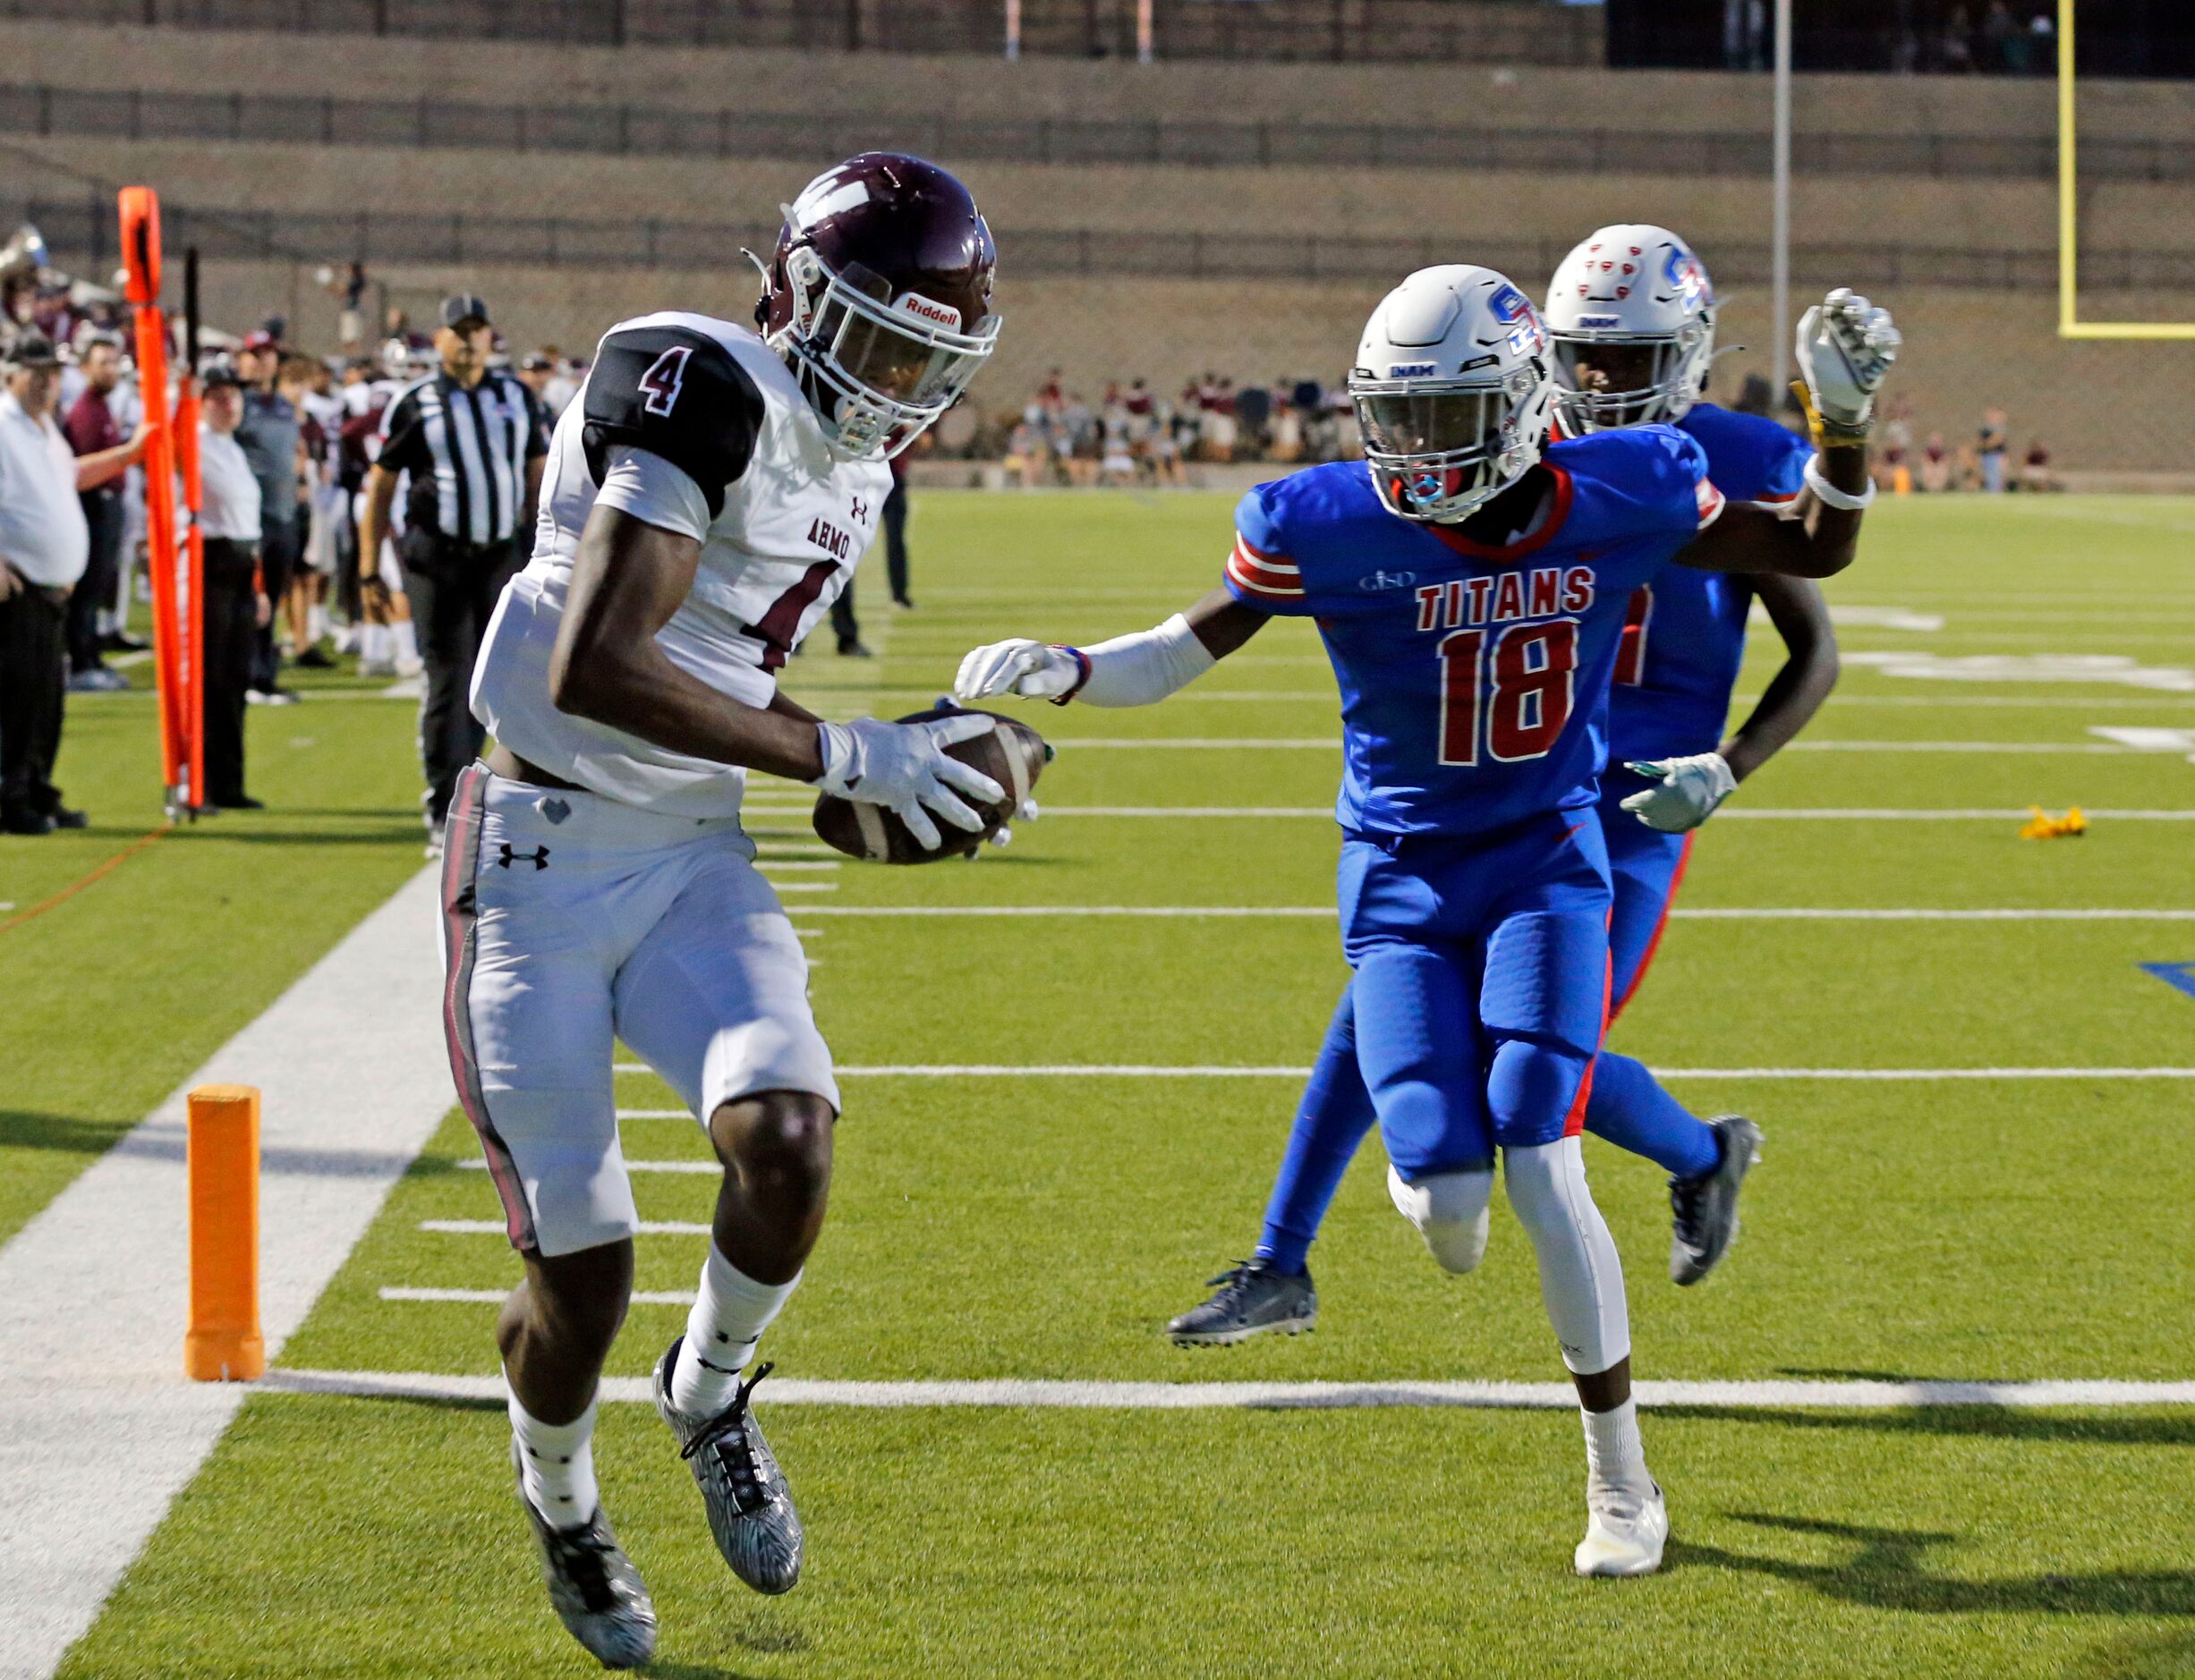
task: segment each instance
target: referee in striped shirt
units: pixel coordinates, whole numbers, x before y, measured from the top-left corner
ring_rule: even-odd
[[[397,553],[426,673],[420,730],[431,853],[438,851],[455,777],[481,751],[485,734],[468,708],[468,685],[489,618],[505,584],[524,560],[548,445],[548,424],[537,398],[510,373],[488,367],[494,336],[486,303],[474,294],[445,299],[435,339],[441,369],[396,393],[383,417],[381,446],[368,479],[360,539],[362,584],[377,589],[381,542],[400,482],[408,483]]]

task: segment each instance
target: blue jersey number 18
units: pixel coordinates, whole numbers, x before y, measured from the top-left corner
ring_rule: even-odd
[[[1479,627],[1451,632],[1440,644],[1442,695],[1439,763],[1471,767],[1481,762],[1482,712],[1485,753],[1496,762],[1513,762],[1545,756],[1559,740],[1573,709],[1578,621],[1568,618],[1544,624],[1511,625],[1495,633],[1489,655],[1487,629]],[[1481,698],[1489,664],[1493,681],[1482,709]]]

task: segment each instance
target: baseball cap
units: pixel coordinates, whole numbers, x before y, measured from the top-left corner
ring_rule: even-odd
[[[275,335],[264,329],[258,329],[250,333],[242,339],[239,347],[242,352],[268,351],[278,351],[280,347],[279,340]]]
[[[487,326],[491,320],[486,301],[476,294],[453,294],[443,301],[439,316],[440,324],[446,327],[457,328],[469,321]]]
[[[57,366],[59,359],[51,340],[43,334],[35,330],[28,330],[19,335],[6,358],[12,365],[21,368]]]
[[[204,362],[200,374],[201,386],[209,390],[217,386],[241,386],[242,380],[234,363],[226,357],[214,357]]]
[[[555,364],[549,358],[537,353],[532,353],[524,357],[520,365],[523,371],[553,371]]]

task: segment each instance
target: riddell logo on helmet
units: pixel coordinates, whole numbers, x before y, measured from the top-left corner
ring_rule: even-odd
[[[962,324],[959,311],[912,292],[902,295],[893,306],[896,310],[958,331]]]

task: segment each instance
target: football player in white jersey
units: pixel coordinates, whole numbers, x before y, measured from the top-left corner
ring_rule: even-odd
[[[789,208],[755,313],[760,330],[677,311],[628,320],[609,331],[551,440],[532,560],[503,595],[474,675],[472,703],[498,745],[461,778],[450,811],[443,890],[447,1027],[452,1065],[526,1268],[498,1323],[520,1482],[555,1608],[571,1633],[608,1667],[646,1661],[657,1626],[649,1597],[603,1515],[589,1454],[599,1372],[627,1307],[639,1220],[619,1148],[612,1083],[613,1041],[622,1039],[672,1086],[705,1127],[725,1172],[688,1328],[656,1365],[654,1398],[701,1487],[718,1547],[740,1579],[764,1593],[788,1591],[802,1567],[803,1533],[784,1478],[748,1405],[767,1363],[740,1376],[796,1284],[823,1218],[838,1099],[829,1054],[810,1014],[804,954],[738,821],[746,770],[757,768],[893,810],[922,840],[983,825],[966,800],[1000,801],[1001,788],[943,750],[992,728],[990,718],[826,724],[780,694],[775,674],[848,581],[891,488],[888,461],[950,406],[993,348],[995,244],[969,192],[954,176],[918,158],[871,152],[818,176]]]

